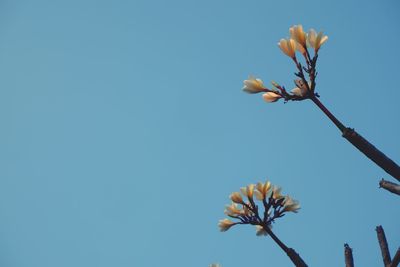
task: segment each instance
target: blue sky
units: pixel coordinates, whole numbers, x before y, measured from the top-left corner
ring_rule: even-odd
[[[398,47],[400,32],[399,4],[395,1],[231,1],[159,1],[50,1],[1,1],[0,6],[0,265],[9,267],[96,266],[204,266],[217,261],[225,267],[248,266],[291,266],[290,261],[269,238],[256,237],[251,227],[236,227],[225,233],[220,233],[217,226],[230,193],[247,184],[269,179],[301,202],[302,208],[298,214],[287,215],[274,225],[275,232],[287,245],[296,249],[310,266],[343,266],[343,244],[347,241],[354,250],[355,263],[359,266],[377,266],[381,260],[374,226],[383,224],[393,254],[400,243],[399,222],[399,198],[378,188],[378,180],[390,177],[351,146],[311,102],[265,104],[260,97],[244,94],[241,90],[243,80],[251,74],[268,81],[274,80],[291,88],[295,69],[288,57],[284,56],[276,45],[280,38],[288,37],[288,28],[295,24],[324,31],[330,38],[320,52],[317,90],[322,100],[343,123],[354,128],[394,160],[400,162],[399,133]]]

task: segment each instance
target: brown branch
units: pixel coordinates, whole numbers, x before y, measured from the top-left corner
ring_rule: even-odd
[[[400,248],[399,248],[396,253],[395,256],[394,256],[392,261],[390,267],[397,267],[399,265],[400,261]]]
[[[347,139],[351,143],[360,151],[388,173],[393,177],[399,181],[400,181],[400,167],[383,153],[370,143],[353,129],[348,128],[343,132],[343,137]]]
[[[383,179],[379,182],[379,187],[389,191],[395,194],[400,195],[400,185]]]
[[[287,255],[291,260],[296,267],[308,267],[308,266],[300,256],[293,248],[289,248],[274,234],[270,228],[266,226],[264,229],[278,245]]]
[[[370,143],[353,129],[346,127],[325,107],[316,96],[312,95],[310,98],[339,129],[342,133],[342,136],[346,139],[352,144],[361,152],[374,162],[389,174],[400,182],[400,167],[392,160]]]
[[[391,263],[391,259],[389,250],[388,245],[383,227],[380,225],[376,227],[377,236],[379,244],[381,251],[384,266],[389,267]]]
[[[344,250],[345,262],[345,266],[348,267],[354,267],[354,264],[352,250],[347,243],[345,244],[344,245]]]

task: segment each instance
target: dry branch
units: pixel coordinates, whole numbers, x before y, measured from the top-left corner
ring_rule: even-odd
[[[354,263],[353,259],[352,250],[347,243],[344,246],[345,264],[346,267],[354,267]]]
[[[391,264],[390,267],[397,267],[399,265],[400,261],[400,248],[399,248],[396,253],[395,256],[394,256]]]
[[[379,186],[384,189],[398,195],[400,195],[400,185],[383,179],[379,182]]]
[[[390,266],[391,262],[391,259],[389,250],[388,245],[383,227],[380,225],[376,227],[377,236],[379,244],[381,251],[384,266]]]

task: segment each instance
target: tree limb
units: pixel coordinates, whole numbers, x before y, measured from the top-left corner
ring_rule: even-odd
[[[394,256],[391,264],[390,267],[397,267],[399,265],[400,261],[400,248],[399,248],[396,253],[395,256]]]
[[[346,267],[354,267],[353,255],[353,251],[349,245],[350,244],[346,244],[348,243],[344,244],[344,262],[346,263]]]
[[[391,259],[389,250],[388,245],[383,227],[380,225],[376,227],[377,236],[379,244],[381,251],[384,266],[389,267],[391,263]]]
[[[353,259],[352,250],[346,242],[344,245],[344,246],[345,266],[348,267],[354,267],[354,263]]]
[[[345,126],[328,110],[316,96],[312,95],[310,98],[319,108],[336,126],[342,133],[342,136],[346,139],[361,152],[389,174],[400,182],[400,167],[392,160],[370,143],[353,129]]]
[[[395,194],[400,195],[400,185],[386,180],[382,179],[379,183],[380,188],[382,188]]]

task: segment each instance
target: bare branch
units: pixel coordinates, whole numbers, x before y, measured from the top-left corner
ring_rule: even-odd
[[[400,182],[400,166],[388,157],[378,149],[359,134],[353,129],[345,126],[325,107],[317,97],[311,96],[310,98],[338,128],[342,132],[342,136],[346,139],[361,152],[389,174]]]
[[[270,236],[279,246],[287,255],[291,260],[296,267],[308,267],[308,266],[297,252],[292,248],[287,247],[272,231],[269,227],[263,227]]]
[[[347,243],[345,244],[344,245],[345,264],[346,267],[354,267],[354,263],[353,259],[352,250]]]
[[[400,248],[399,248],[396,253],[395,256],[394,256],[391,264],[390,267],[397,267],[399,265],[400,261]]]
[[[379,186],[384,189],[389,191],[395,194],[400,195],[400,185],[383,179],[379,182]]]
[[[351,128],[346,128],[346,130],[342,131],[343,137],[351,143],[360,151],[369,158],[393,177],[399,181],[400,181],[400,168],[394,161],[389,158],[359,134],[355,130]]]
[[[376,227],[377,236],[379,244],[381,251],[384,266],[390,266],[391,262],[391,259],[389,250],[385,234],[383,227],[380,225]]]

